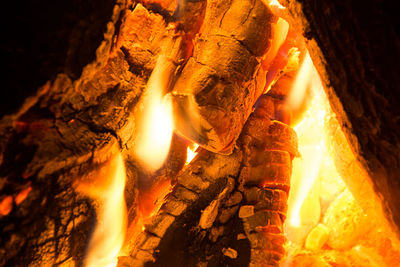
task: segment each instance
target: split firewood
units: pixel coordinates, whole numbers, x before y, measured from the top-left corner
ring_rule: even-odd
[[[184,67],[173,89],[172,93],[177,131],[185,137],[211,151],[230,154],[245,122],[252,110],[253,105],[264,89],[266,69],[260,68],[264,56],[271,45],[271,41],[274,37],[274,25],[278,19],[261,0],[252,1],[248,0],[213,0],[207,2],[207,8],[201,32],[195,40],[193,54]]]

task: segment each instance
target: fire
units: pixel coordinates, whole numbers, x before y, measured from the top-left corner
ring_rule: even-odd
[[[110,162],[107,166],[103,167],[97,174],[96,181],[100,182],[96,185],[96,183],[84,184],[79,185],[77,190],[95,199],[99,204],[97,211],[97,224],[89,242],[84,262],[84,266],[93,267],[97,266],[110,267],[117,265],[117,257],[124,242],[127,224],[127,211],[125,202],[124,193],[126,178],[126,174],[123,159],[121,153],[118,153]]]
[[[285,8],[285,7],[280,4],[278,0],[266,0],[264,1],[268,3],[266,4],[272,8],[286,9]]]
[[[6,196],[2,201],[1,199],[0,206],[0,215],[3,216],[4,216],[10,213],[12,210],[13,199],[12,196]]]
[[[284,266],[325,266],[325,257],[330,262],[339,263],[341,259],[346,258],[361,262],[356,266],[397,266],[398,260],[392,260],[400,254],[398,242],[386,225],[380,222],[381,218],[374,218],[378,213],[372,215],[367,213],[353,195],[342,179],[343,170],[339,173],[334,161],[339,155],[342,159],[355,158],[350,149],[346,150],[347,154],[341,150],[336,152],[332,143],[333,138],[337,138],[337,132],[332,137],[330,128],[335,116],[329,105],[329,101],[323,90],[321,82],[311,59],[307,53],[299,70],[288,99],[288,104],[293,112],[302,113],[302,119],[294,128],[297,133],[300,157],[293,160],[290,194],[288,200],[288,206],[287,219],[285,223],[285,233],[288,240],[287,245],[287,256]],[[307,109],[303,114],[302,107],[307,100],[309,103]],[[342,139],[339,146],[348,146],[347,141]],[[385,258],[381,258],[382,251],[389,255]],[[342,266],[355,266],[352,262]],[[370,252],[375,256],[367,257]],[[362,175],[357,173],[348,175]],[[374,197],[369,195],[368,199]],[[341,131],[338,127],[336,131]]]
[[[163,56],[160,56],[150,77],[141,103],[142,109],[141,116],[139,119],[137,138],[137,144],[135,148],[135,153],[139,160],[151,170],[156,170],[162,166],[168,154],[171,142],[173,131],[173,125],[172,104],[170,96],[163,96],[167,90],[171,72],[174,67],[172,63]]]
[[[277,22],[274,28],[274,34],[275,36],[271,43],[270,49],[269,50],[264,57],[264,62],[263,66],[263,67],[269,71],[271,76],[275,76],[278,70],[278,66],[275,66],[274,63],[273,59],[276,58],[280,48],[284,42],[288,34],[289,28],[289,23],[285,20],[280,17],[279,17]],[[264,66],[265,62],[269,64]]]
[[[199,146],[199,145],[195,143],[193,144],[189,146],[188,145],[187,152],[187,156],[186,160],[185,165],[188,165],[195,157],[195,156],[199,153],[197,152],[196,151]]]
[[[302,103],[306,94],[307,87],[311,85],[314,96],[310,106],[301,122],[297,125],[294,128],[298,135],[300,158],[293,161],[293,169],[291,190],[289,198],[288,222],[294,227],[299,227],[308,220],[318,216],[319,220],[319,214],[314,216],[309,213],[317,209],[302,208],[307,197],[313,196],[309,194],[318,178],[322,159],[327,156],[327,152],[324,140],[324,120],[327,113],[328,99],[324,98],[322,85],[308,52],[307,52],[304,60],[299,70],[288,98],[288,104],[293,111],[297,111]],[[308,201],[311,206],[313,201]]]
[[[309,54],[307,51],[303,62],[299,69],[298,73],[296,77],[292,86],[291,92],[288,98],[288,104],[291,109],[295,111],[299,109],[305,96],[308,86],[312,85],[312,89],[318,88],[321,89],[320,81],[316,80],[315,79],[319,79]],[[324,111],[324,106],[322,106],[318,109],[322,112]],[[314,77],[314,84],[312,82]],[[309,119],[311,116],[309,113]]]
[[[301,209],[304,203],[318,178],[322,159],[327,156],[327,152],[323,136],[324,119],[326,112],[321,109],[321,102],[319,97],[315,97],[311,107],[308,111],[306,116],[300,124],[294,127],[299,136],[299,150],[302,158],[294,159],[293,164],[293,168],[291,192],[289,202],[290,209],[288,212],[288,220],[293,226],[298,227],[308,218],[310,218],[310,213],[306,214],[309,209]]]
[[[307,210],[314,210],[309,207],[305,209],[301,209],[305,201],[316,182],[318,178],[322,159],[328,156],[324,140],[323,132],[324,124],[325,110],[321,109],[322,102],[320,97],[315,97],[312,102],[311,106],[302,122],[294,128],[298,134],[299,140],[299,151],[302,157],[293,160],[293,168],[291,192],[289,200],[289,204],[290,208],[288,212],[288,220],[293,226],[298,227],[300,226],[302,221],[305,222],[306,218],[310,219],[311,214],[307,214]]]
[[[151,217],[157,213],[163,202],[164,197],[170,192],[171,188],[171,180],[166,180],[154,184],[150,189],[139,191],[139,210],[143,219],[147,219],[147,218]]]

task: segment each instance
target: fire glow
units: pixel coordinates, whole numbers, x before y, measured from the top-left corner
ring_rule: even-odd
[[[293,85],[291,93],[288,100],[289,105],[293,110],[297,110],[304,98],[308,86],[310,85],[314,95],[311,105],[307,111],[302,121],[293,128],[298,133],[299,141],[299,150],[301,155],[301,159],[294,159],[293,164],[292,185],[289,200],[288,220],[293,227],[300,227],[302,217],[301,210],[304,202],[315,182],[318,177],[322,157],[328,157],[326,150],[324,140],[324,120],[327,112],[325,110],[328,104],[327,99],[322,96],[323,92],[322,85],[307,51],[307,53]]]
[[[186,160],[185,165],[188,165],[195,157],[198,153],[197,151],[196,153],[196,151],[199,146],[199,145],[195,143],[190,145],[189,145],[187,149],[187,156]]]
[[[285,223],[285,233],[288,240],[286,245],[287,255],[283,266],[310,266],[311,262],[322,266],[325,259],[333,258],[348,257],[347,261],[354,259],[354,263],[344,264],[340,266],[392,266],[394,258],[398,257],[398,243],[385,224],[378,223],[379,219],[371,217],[360,205],[345,184],[341,175],[335,166],[334,157],[337,157],[328,128],[330,120],[336,115],[330,109],[328,99],[324,91],[318,74],[307,52],[293,84],[291,93],[287,101],[293,112],[299,112],[307,97],[312,97],[302,119],[294,127],[298,137],[299,150],[301,157],[293,160],[290,194],[288,200],[288,206],[287,219]],[[382,259],[378,252],[383,248],[387,251],[387,258]],[[340,158],[350,158],[355,156],[339,154]],[[385,242],[373,241],[375,239],[385,240]],[[346,142],[340,146],[349,146]],[[346,153],[353,153],[350,149]]]
[[[143,108],[139,121],[137,139],[137,144],[135,148],[135,154],[141,162],[151,170],[156,170],[160,168],[164,162],[169,152],[173,130],[173,124],[172,105],[170,97],[168,95],[164,97],[163,95],[168,85],[169,72],[171,69],[171,64],[165,57],[160,56],[157,61],[156,65],[149,79],[141,104]]]
[[[80,184],[77,189],[81,192],[97,201],[99,205],[97,209],[97,223],[88,245],[84,262],[84,266],[91,267],[99,266],[108,267],[116,266],[118,261],[117,257],[124,242],[127,224],[127,213],[124,195],[125,184],[126,180],[126,173],[122,156],[119,152],[112,160],[97,173],[98,179],[103,183],[95,184]]]

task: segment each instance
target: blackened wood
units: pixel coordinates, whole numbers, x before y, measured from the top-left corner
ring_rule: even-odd
[[[224,258],[220,243],[213,249],[207,248],[214,245],[210,241],[211,229],[209,229],[217,220],[216,216],[224,202],[230,195],[235,186],[235,181],[233,177],[237,176],[239,172],[241,159],[241,151],[236,151],[228,156],[216,154],[202,149],[198,155],[177,177],[177,183],[165,200],[157,214],[145,222],[145,230],[135,239],[130,241],[130,257],[120,257],[118,266],[145,266],[153,264],[160,266],[194,266],[201,262],[207,262],[206,257],[210,257],[216,247],[220,249],[212,260]],[[226,234],[224,243],[229,239],[234,243],[237,235],[233,232],[232,235]],[[248,263],[246,256],[246,250],[242,250],[240,259],[244,264]],[[215,203],[213,211],[209,209],[210,203]],[[245,239],[238,243],[247,243]],[[236,230],[228,228],[228,232]],[[237,224],[238,230],[241,224]],[[232,221],[227,224],[232,225]]]
[[[28,266],[55,265],[63,263],[79,265],[84,257],[85,247],[95,224],[94,201],[74,189],[81,179],[90,179],[92,173],[105,164],[114,155],[120,151],[124,153],[133,146],[136,128],[134,112],[151,71],[139,71],[153,68],[152,64],[160,51],[159,45],[166,31],[166,24],[161,15],[151,13],[142,6],[120,1],[106,7],[110,10],[102,10],[104,17],[91,24],[87,21],[75,21],[77,11],[73,9],[61,10],[76,24],[82,23],[87,26],[70,29],[67,25],[61,25],[74,33],[70,36],[60,29],[60,42],[65,42],[56,57],[50,55],[46,58],[51,63],[61,67],[50,70],[53,74],[45,72],[48,80],[41,80],[42,85],[31,98],[26,98],[24,105],[20,106],[17,112],[2,118],[0,122],[0,202],[11,197],[12,201],[11,211],[0,214],[0,265],[19,266]],[[137,176],[135,169],[128,164],[127,203],[134,206],[136,199]],[[146,61],[133,61],[127,52],[133,45],[137,51],[150,54]],[[88,49],[81,39],[90,41],[90,28],[95,36],[97,31],[101,31],[101,41],[95,38]],[[97,4],[83,16],[91,19],[92,10],[95,17],[103,6]],[[19,196],[27,187],[32,189],[22,202],[18,201]],[[52,43],[53,34],[47,35],[35,29]],[[66,60],[65,65],[58,63],[60,59]],[[58,27],[57,22],[52,26],[50,21],[48,27]],[[83,58],[81,52],[91,54]],[[50,13],[54,5],[48,5]],[[141,38],[144,31],[147,38]],[[65,47],[69,52],[62,51]]]

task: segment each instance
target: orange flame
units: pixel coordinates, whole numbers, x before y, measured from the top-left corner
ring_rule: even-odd
[[[30,186],[20,191],[15,198],[15,203],[18,205],[24,201],[25,200],[32,189],[32,187]]]
[[[197,152],[196,151],[199,146],[199,145],[195,143],[193,144],[189,146],[188,145],[187,152],[187,156],[186,160],[185,165],[188,165],[195,157],[195,156],[199,153]]]
[[[143,97],[141,105],[143,109],[141,115],[138,127],[137,140],[137,144],[135,148],[135,153],[139,160],[151,170],[156,170],[161,167],[168,154],[171,142],[173,130],[172,101],[169,96],[163,97],[163,95],[167,89],[171,72],[176,67],[163,56],[160,56],[157,61],[156,65],[150,77],[145,91]]]
[[[154,184],[150,189],[144,190],[139,190],[139,209],[141,216],[145,219],[151,217],[157,213],[163,202],[164,197],[170,192],[171,188],[171,180],[165,180]]]
[[[0,202],[0,215],[4,216],[10,213],[12,210],[13,199],[12,196],[7,196],[2,200]]]
[[[285,40],[287,36],[289,30],[289,26],[288,22],[280,17],[279,17],[273,29],[274,33],[274,37],[271,42],[271,45],[268,51],[264,57],[263,63],[263,67],[264,69],[268,69],[270,71],[276,71],[273,66],[270,65],[273,63],[273,60],[278,53],[280,47],[281,47]]]
[[[126,180],[126,173],[121,153],[118,153],[111,161],[108,165],[100,170],[99,175],[105,177],[99,177],[99,181],[105,183],[98,186],[81,184],[83,185],[78,186],[78,190],[87,195],[95,199],[99,202],[99,207],[97,211],[97,224],[88,245],[86,256],[84,262],[84,266],[93,267],[103,266],[110,267],[117,265],[117,257],[123,244],[125,238],[127,219],[127,213],[124,195],[125,184]]]

